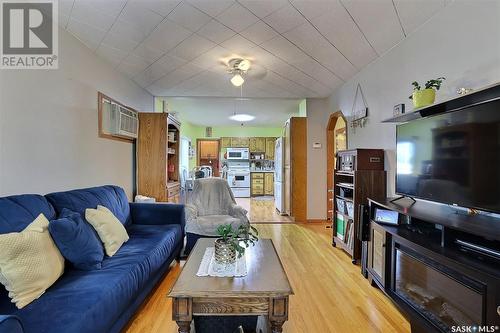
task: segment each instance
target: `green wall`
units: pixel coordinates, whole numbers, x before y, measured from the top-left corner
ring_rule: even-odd
[[[299,111],[298,116],[301,117],[307,117],[306,103],[306,99],[305,99],[301,101],[299,105]]]

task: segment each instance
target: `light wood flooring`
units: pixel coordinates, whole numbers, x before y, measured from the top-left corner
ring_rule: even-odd
[[[256,198],[236,198],[236,203],[244,208],[248,211],[248,217],[251,223],[293,223],[292,219],[286,216],[282,216],[278,214],[275,208],[274,197],[260,197]]]
[[[361,332],[410,332],[409,324],[385,295],[379,290],[371,286],[360,273],[360,267],[352,264],[348,256],[340,250],[331,246],[331,229],[326,229],[325,225],[289,224],[258,224],[260,238],[272,238],[295,293],[290,299],[289,320],[285,323],[283,331],[292,333]],[[166,296],[182,268],[176,262],[166,277],[125,330],[129,333],[177,333],[177,326],[171,319],[171,301]]]

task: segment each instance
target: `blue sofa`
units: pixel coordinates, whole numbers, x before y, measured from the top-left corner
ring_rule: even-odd
[[[100,270],[87,271],[75,270],[67,261],[64,274],[41,297],[20,310],[11,302],[4,287],[0,284],[0,333],[44,332],[57,333],[96,332],[119,332],[127,323],[141,304],[168,269],[172,261],[178,257],[183,246],[185,217],[183,205],[129,203],[123,189],[115,186],[104,186],[100,187],[53,193],[45,196],[35,195],[20,195],[0,198],[0,234],[21,231],[42,212],[49,220],[56,219],[64,207],[84,215],[85,208],[95,208],[98,204],[108,207],[126,228],[130,238],[112,258],[106,257]]]

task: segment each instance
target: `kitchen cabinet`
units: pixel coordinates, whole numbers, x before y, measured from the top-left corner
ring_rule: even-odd
[[[266,138],[265,143],[265,158],[269,160],[274,160],[275,144],[275,138]]]
[[[245,137],[235,137],[231,138],[231,147],[236,148],[248,148],[249,146],[249,138]]]
[[[270,195],[270,196],[274,195],[274,173],[272,173],[268,172],[270,173],[265,173],[264,186],[264,194],[266,195]]]
[[[199,149],[200,159],[217,159],[218,155],[218,145],[217,141],[199,141]]]
[[[249,139],[249,148],[250,152],[264,153],[266,150],[266,138],[262,137],[253,137]]]
[[[251,172],[251,196],[274,195],[274,172]]]
[[[232,147],[231,142],[232,138],[228,137],[224,137],[222,138],[221,139],[221,147],[223,148],[227,148]]]

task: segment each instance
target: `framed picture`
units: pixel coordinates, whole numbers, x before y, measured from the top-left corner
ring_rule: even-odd
[[[362,119],[367,117],[368,113],[368,108],[366,104],[365,99],[359,83],[357,87],[353,105],[352,113],[353,117],[352,120],[354,121],[358,121]]]

